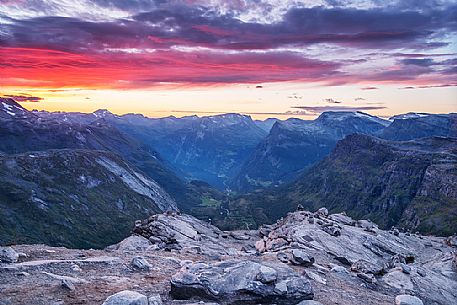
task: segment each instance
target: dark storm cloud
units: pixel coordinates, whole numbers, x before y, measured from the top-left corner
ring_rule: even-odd
[[[437,42],[426,41],[432,36],[436,39],[445,30],[456,29],[457,6],[452,6],[442,10],[436,10],[424,12],[376,9],[362,10],[358,9],[317,7],[309,8],[291,8],[283,17],[282,21],[271,24],[244,22],[229,14],[222,15],[214,11],[209,11],[203,7],[178,5],[165,9],[159,8],[133,16],[131,20],[121,19],[110,22],[88,22],[76,18],[54,17],[40,17],[23,20],[16,20],[11,24],[6,24],[1,39],[2,45],[25,45],[57,48],[96,49],[102,46],[115,47],[141,47],[147,45],[165,47],[173,45],[198,46],[225,49],[268,49],[290,45],[303,45],[319,43],[332,43],[361,48],[405,48],[420,45],[432,47],[442,46],[446,41]],[[101,1],[107,4],[121,6],[124,1]],[[145,5],[151,1],[135,1],[136,5]]]
[[[114,19],[110,21],[89,21],[82,18],[50,16],[18,19],[2,15],[0,19],[6,21],[0,29],[0,67],[9,73],[13,80],[29,77],[28,69],[42,72],[41,77],[56,78],[56,71],[69,72],[67,80],[88,75],[75,81],[92,82],[103,78],[103,86],[111,83],[144,86],[159,82],[224,83],[258,83],[272,81],[317,81],[335,85],[368,81],[409,81],[425,75],[436,73],[449,78],[456,73],[455,64],[440,62],[435,57],[417,56],[431,49],[446,46],[452,37],[448,34],[457,31],[457,5],[439,6],[420,5],[418,9],[410,4],[406,10],[404,4],[366,9],[358,9],[339,5],[342,1],[333,1],[333,7],[292,7],[274,22],[244,21],[238,18],[244,2],[233,1],[225,6],[226,10],[200,6],[195,1],[113,0],[95,0],[100,7],[121,9],[129,12],[129,17]],[[371,58],[317,60],[319,53],[312,58],[306,58],[306,47],[316,44],[330,44],[367,53],[366,49],[379,49],[368,52],[375,54],[387,53],[404,55],[392,55],[397,66],[367,75],[364,70],[351,74],[344,71],[346,67],[370,62]],[[24,1],[36,11],[45,10],[44,1]],[[260,1],[261,7],[270,10],[264,2]],[[88,69],[99,69],[88,74]],[[291,52],[299,48],[302,52]],[[107,75],[107,68],[112,72]]]
[[[406,59],[403,59],[401,62],[402,64],[407,65],[412,65],[426,67],[432,66],[437,64],[436,63],[433,59],[429,58],[421,58],[423,59],[415,58],[410,58]]]

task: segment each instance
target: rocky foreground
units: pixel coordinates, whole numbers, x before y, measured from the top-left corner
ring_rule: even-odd
[[[343,213],[330,215],[324,207],[314,213],[303,211],[291,213],[273,225],[263,227],[258,230],[225,232],[189,216],[172,213],[155,215],[146,220],[136,222],[133,235],[118,243],[103,250],[84,250],[50,247],[43,245],[22,245],[0,248],[0,304],[102,304],[106,305],[213,304],[302,304],[399,304],[403,305],[436,304],[457,304],[457,237],[441,238],[399,232],[395,227],[390,231],[383,231],[370,221],[364,220],[355,221]]]

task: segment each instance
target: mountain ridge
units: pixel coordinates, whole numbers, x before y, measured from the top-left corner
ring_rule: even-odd
[[[232,202],[232,210],[258,210],[256,214],[248,213],[248,221],[259,224],[266,221],[271,221],[301,206],[311,210],[325,206],[332,212],[346,211],[350,215],[357,218],[369,218],[386,229],[393,225],[423,232],[444,235],[452,235],[457,229],[457,194],[454,187],[457,183],[457,138],[436,137],[400,142],[381,139],[366,135],[353,134],[340,141],[330,155],[301,175],[296,181],[273,190],[266,190],[241,196],[236,202]]]
[[[305,169],[329,154],[338,140],[349,134],[360,132],[370,134],[377,134],[388,125],[388,121],[360,112],[324,112],[317,119],[310,121],[292,118],[281,122],[275,122],[268,135],[259,145],[243,166],[239,174],[232,182],[235,189],[242,191],[249,191],[259,187],[276,186],[293,180]]]
[[[49,245],[86,248],[95,247],[99,248],[120,240],[129,232],[131,224],[136,218],[168,210],[176,210],[176,203],[155,181],[149,178],[114,154],[110,152],[74,149],[56,149],[0,156],[0,238],[0,244],[17,243],[45,243]]]

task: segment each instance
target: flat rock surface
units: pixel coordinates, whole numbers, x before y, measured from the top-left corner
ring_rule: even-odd
[[[293,213],[274,224],[258,231],[224,232],[186,215],[182,222],[173,223],[180,215],[161,216],[162,231],[178,231],[174,235],[179,247],[161,247],[145,238],[129,238],[104,250],[82,250],[40,245],[16,245],[11,248],[21,255],[16,263],[0,263],[0,305],[21,304],[55,305],[70,304],[102,304],[110,296],[124,290],[133,291],[149,297],[160,294],[164,305],[217,303],[223,305],[240,297],[233,295],[221,300],[209,300],[201,295],[191,293],[185,296],[185,300],[173,298],[170,280],[183,274],[183,268],[204,264],[209,271],[234,262],[251,262],[250,267],[239,272],[227,272],[226,279],[231,277],[253,282],[266,283],[281,282],[282,270],[287,270],[309,282],[314,294],[314,300],[325,305],[347,304],[358,305],[372,304],[393,305],[397,295],[414,295],[426,305],[457,304],[457,275],[453,266],[454,252],[457,248],[446,243],[444,238],[410,235],[400,232],[398,236],[382,230],[368,231],[363,227],[358,227],[345,218],[340,223],[337,218],[303,211]],[[278,253],[291,253],[294,249],[300,249],[315,260],[313,264],[298,265],[288,260],[281,262],[278,258]],[[132,265],[134,257],[143,257],[150,265],[148,270],[142,270]],[[336,236],[321,228],[325,225],[338,228],[341,234]],[[260,254],[250,250],[258,243],[265,245]],[[68,289],[62,285],[64,280],[72,284],[75,289]],[[253,274],[263,266],[262,274],[254,280]],[[366,280],[373,278],[377,281],[373,283]],[[280,285],[276,288],[280,291],[284,288]],[[313,214],[312,224],[308,219]],[[200,251],[195,251],[194,247],[200,247]]]

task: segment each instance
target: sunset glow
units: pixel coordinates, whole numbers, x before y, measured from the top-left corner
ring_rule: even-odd
[[[16,97],[27,109],[44,109],[54,111],[78,111],[89,112],[104,107],[117,114],[136,112],[153,117],[237,112],[250,114],[254,117],[314,117],[324,110],[359,110],[382,116],[411,111],[440,113],[457,111],[456,45],[457,7],[453,1],[429,1],[421,5],[407,1],[375,1],[363,0],[341,1],[281,1],[280,6],[273,0],[250,1],[152,1],[98,1],[9,0],[0,2],[0,95]]]

